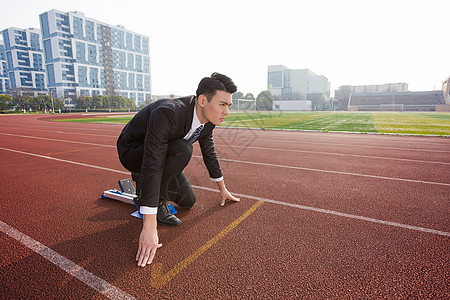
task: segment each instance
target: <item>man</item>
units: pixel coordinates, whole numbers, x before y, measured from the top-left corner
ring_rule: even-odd
[[[200,82],[195,96],[173,99],[166,99],[157,101],[147,106],[137,113],[124,128],[117,141],[117,147],[120,161],[126,169],[132,172],[132,177],[136,184],[137,196],[135,202],[143,216],[143,227],[140,235],[138,251],[136,257],[139,266],[143,267],[152,262],[157,249],[163,245],[159,243],[157,231],[157,224],[177,226],[182,223],[169,209],[167,201],[172,201],[182,208],[187,209],[193,206],[196,200],[192,187],[183,171],[192,156],[193,142],[199,141],[204,163],[208,170],[211,180],[215,181],[219,187],[222,207],[226,200],[239,201],[226,188],[215,149],[212,132],[215,126],[221,124],[229,113],[229,108],[232,103],[232,93],[236,92],[237,88],[229,77],[218,73],[214,73],[209,77],[203,78]]]

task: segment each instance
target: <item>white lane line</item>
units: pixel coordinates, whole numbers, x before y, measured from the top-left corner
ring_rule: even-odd
[[[299,170],[319,172],[325,173],[346,175],[380,179],[398,181],[418,183],[440,185],[446,186],[450,186],[450,184],[446,183],[434,182],[417,180],[382,176],[362,174],[346,172],[317,169],[283,165],[265,163],[237,160],[222,158],[221,157],[220,161],[225,161],[248,164],[266,166],[271,167],[286,168]],[[115,146],[112,146],[100,144],[63,140],[43,138],[30,136],[14,135],[10,134],[0,133],[1,134],[29,138],[47,140],[59,142],[63,142],[79,144],[90,145],[104,147],[115,148]],[[16,150],[12,150],[0,147],[0,149],[21,153],[21,151]],[[46,156],[50,159],[64,161],[64,160]],[[201,156],[192,155],[196,158],[201,158]],[[29,155],[40,156],[36,154],[31,154]],[[83,163],[77,163],[81,165]]]
[[[225,161],[257,165],[272,167],[285,168],[301,170],[318,172],[336,174],[346,175],[380,179],[398,181],[418,183],[431,184],[437,185],[450,186],[448,183],[433,182],[417,180],[400,178],[388,177],[373,175],[362,174],[336,171],[317,169],[308,168],[292,166],[274,164],[255,162],[246,161],[221,158],[220,161]],[[115,146],[112,146],[100,144],[63,140],[43,138],[38,137],[17,135],[1,133],[0,134],[29,138],[53,141],[88,145],[104,147],[115,148]],[[201,156],[192,155],[196,158],[201,158]],[[60,160],[52,157],[47,157],[50,159]],[[20,151],[16,150],[10,150],[16,152],[20,153]],[[32,155],[38,156],[40,155],[34,154],[29,154]],[[0,148],[0,149],[9,150],[5,148]],[[59,161],[64,161],[63,159]]]
[[[400,139],[395,139],[395,143],[404,143],[411,144],[411,139],[422,138],[426,139],[433,138],[439,138],[445,140],[447,136],[437,136],[415,135],[387,134],[383,134],[377,133],[373,134],[369,133],[349,132],[328,132],[330,140],[340,139],[339,135],[346,135],[346,138],[350,139],[353,141],[366,141],[365,138],[369,139],[373,136],[386,137],[397,137]],[[310,139],[309,143],[324,143],[322,142],[317,142],[313,141],[318,138],[317,135],[322,135],[327,133],[319,131],[298,130],[268,129],[253,128],[235,127],[226,127],[220,126],[215,129],[227,132],[225,131],[227,130],[252,131],[262,131],[266,132],[272,136],[280,137],[282,138],[286,137],[286,134],[294,133],[304,133],[301,137],[302,140],[298,140],[295,142],[303,142],[304,137]],[[442,143],[422,140],[424,142],[420,144],[433,145],[442,145]],[[292,139],[288,140],[278,139],[275,141],[281,141],[292,142]],[[311,136],[311,134],[316,134],[315,136]],[[265,140],[264,138],[259,140]]]
[[[76,278],[96,291],[110,299],[135,299],[135,298],[113,285],[95,275],[48,247],[36,240],[14,228],[0,220],[0,231],[14,239],[41,256],[72,276]]]
[[[104,128],[99,128],[77,127],[71,127],[76,123],[70,122],[64,122],[52,121],[60,124],[63,129],[67,129],[68,131],[64,133],[72,133],[76,130],[94,131],[111,132],[115,132],[119,133],[126,124],[119,124],[123,127],[116,129],[106,129],[109,128],[114,128],[116,124],[108,123],[108,126],[103,126],[105,125],[96,123]],[[16,122],[12,122],[8,123],[0,121],[0,124],[5,124],[9,126],[14,126],[13,129],[19,129],[32,130],[38,127],[41,128],[47,128],[48,132],[51,132],[51,130],[55,129],[55,124],[49,121],[48,125],[35,125],[38,124],[44,124],[42,123],[36,123],[32,125],[28,124],[17,124]],[[36,119],[32,121],[37,121]],[[4,125],[3,127],[7,128]],[[8,127],[9,130],[11,127]]]
[[[281,152],[287,152],[304,153],[319,154],[330,155],[350,157],[367,158],[372,159],[391,160],[406,161],[410,162],[427,163],[437,164],[450,165],[450,163],[444,162],[433,161],[429,161],[410,159],[397,158],[385,157],[374,156],[360,155],[351,154],[335,153],[329,152],[311,151],[291,149],[274,148],[260,147],[248,146],[228,145],[224,145],[216,144],[216,146],[228,147],[235,148],[241,148],[250,149],[265,150]]]
[[[131,173],[129,172],[121,171],[113,169],[97,166],[78,162],[66,160],[48,156],[25,152],[17,150],[0,147],[1,150],[3,150],[21,154],[26,155],[42,158],[56,161],[68,163],[81,166],[87,167],[108,171],[129,175]]]
[[[75,135],[92,136],[99,137],[118,138],[120,132],[117,132],[117,135],[113,135],[109,134],[110,135],[98,134],[87,133],[77,132],[68,132],[56,130],[54,130],[50,132],[53,133],[55,133],[69,135],[67,134]],[[36,129],[31,129],[34,131],[50,133],[49,132],[48,130]]]
[[[450,165],[450,163],[443,162],[429,161],[417,160],[397,158],[381,157],[374,156],[356,155],[335,153],[310,151],[289,149],[282,149],[261,147],[243,146],[227,145],[223,145],[217,144],[217,146],[231,147],[242,148],[256,149],[265,150],[292,152],[305,153],[320,154],[341,156],[356,157],[375,159],[393,160],[423,163]],[[85,142],[56,139],[47,138],[31,136],[21,135],[6,133],[0,133],[0,135],[5,135],[9,136],[27,138],[45,140],[57,142],[61,142],[79,144],[97,146],[101,147],[116,148],[115,146]]]
[[[309,141],[299,140],[292,140],[270,139],[255,138],[251,140],[262,141],[274,143],[288,143],[309,144],[330,145],[337,146],[354,147],[377,148],[399,150],[403,150],[431,152],[437,152],[450,153],[450,151],[429,149],[413,148],[392,147],[384,146],[368,145],[352,144],[347,144],[324,142]],[[66,134],[89,135],[89,136],[116,137],[121,133],[116,130],[101,129],[75,128],[70,128],[70,131],[50,131],[51,132]],[[117,133],[117,135],[111,136],[112,135],[91,134],[87,134],[75,132],[72,130],[81,130],[108,131],[112,131]],[[53,128],[49,128],[49,130],[38,130],[34,128],[25,128],[28,130],[32,130],[48,132]],[[221,137],[221,135],[216,135],[217,140],[221,139],[226,141],[228,139],[228,135],[226,135],[226,138]],[[239,139],[243,139],[247,140],[248,138],[233,137],[232,140]],[[436,143],[428,142],[425,144],[430,144],[443,145],[440,143]],[[222,130],[228,128],[221,128]],[[12,129],[17,129],[16,127]]]
[[[357,147],[368,148],[375,148],[386,149],[399,150],[416,151],[431,152],[435,152],[450,153],[450,151],[442,150],[427,149],[415,148],[391,147],[385,146],[367,145],[355,144],[349,144],[325,142],[319,142],[299,140],[289,140],[271,139],[255,138],[251,140],[259,141],[263,141],[266,143],[287,143],[310,144],[315,144],[331,146]],[[226,140],[223,138],[219,135],[215,135],[215,140],[221,139]],[[242,138],[235,137],[231,138],[234,140],[241,139],[248,140],[248,138]],[[438,144],[441,145],[443,144]]]
[[[112,148],[116,148],[116,146],[112,146],[103,144],[99,144],[86,142],[73,141],[67,140],[55,139],[39,137],[29,136],[24,135],[20,135],[5,133],[0,133],[0,135],[5,135],[9,136],[26,138],[35,139],[52,141],[57,142],[72,143],[77,144],[88,145],[104,147]]]
[[[274,200],[260,197],[252,196],[244,194],[236,193],[232,193],[236,196],[275,204],[311,211],[333,215],[353,219],[365,221],[375,223],[407,229],[419,231],[449,237],[450,233],[442,231],[431,229],[410,225],[387,221],[372,218],[356,215],[339,212],[331,210],[324,209],[313,207],[296,204]],[[216,189],[193,185],[194,188],[215,192],[221,192]]]
[[[379,179],[397,181],[417,183],[439,185],[446,186],[450,186],[450,183],[446,183],[426,181],[409,179],[400,178],[392,177],[388,177],[373,175],[354,173],[328,170],[316,169],[300,167],[284,165],[273,164],[256,162],[236,160],[232,159],[221,158],[220,161],[226,161],[233,162],[241,164],[247,164],[263,166],[281,168],[286,168],[291,169],[308,171],[325,173],[345,175],[363,177]],[[198,158],[202,158],[202,156],[193,155],[192,157]]]
[[[367,217],[349,214],[335,211],[312,207],[288,203],[270,199],[264,198],[243,194],[233,193],[238,196],[256,200],[261,200],[272,203],[285,206],[293,207],[301,209],[324,213],[330,214],[347,218],[355,219],[397,227],[419,231],[434,234],[446,236],[450,236],[450,233],[416,226],[381,220]],[[129,172],[126,172],[97,166],[59,159],[55,159],[51,157],[9,149],[0,147],[1,150],[9,151],[32,156],[64,162],[87,167],[109,171],[117,173],[129,175]],[[195,188],[215,192],[219,192],[218,190],[206,187],[198,186],[192,186]]]

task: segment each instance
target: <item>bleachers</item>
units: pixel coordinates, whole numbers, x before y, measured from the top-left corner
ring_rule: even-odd
[[[436,105],[446,105],[442,91],[426,91],[424,92],[404,92],[382,93],[355,93],[351,94],[349,102],[349,107],[358,107],[358,111],[379,111],[393,110],[399,110],[400,106],[402,111],[436,111]]]

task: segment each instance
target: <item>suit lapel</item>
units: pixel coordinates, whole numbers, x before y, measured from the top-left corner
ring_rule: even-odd
[[[194,96],[193,96],[189,98],[186,98],[187,102],[186,105],[188,106],[186,120],[184,128],[184,135],[186,135],[189,131],[192,125],[193,119],[194,109],[195,105],[195,101],[196,97]]]

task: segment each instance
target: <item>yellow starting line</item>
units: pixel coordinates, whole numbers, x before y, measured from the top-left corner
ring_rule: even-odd
[[[158,289],[159,289],[170,281],[185,268],[193,262],[206,251],[217,242],[233,229],[241,222],[257,209],[260,206],[265,202],[260,200],[256,203],[242,215],[223,230],[189,256],[179,263],[169,271],[165,274],[163,274],[163,269],[161,263],[152,263],[151,286]]]

